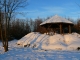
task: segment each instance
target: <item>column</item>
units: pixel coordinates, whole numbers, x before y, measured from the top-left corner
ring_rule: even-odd
[[[69,33],[71,33],[71,26],[69,24],[68,30],[69,28]]]
[[[62,34],[62,24],[60,24],[60,34]]]

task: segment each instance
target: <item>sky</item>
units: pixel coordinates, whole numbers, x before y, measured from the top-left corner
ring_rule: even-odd
[[[28,6],[24,9],[19,9],[21,10],[19,11],[24,13],[22,17],[21,15],[20,18],[30,18],[34,19],[39,17],[42,18],[50,17],[56,15],[58,15],[65,18],[66,17],[67,18],[71,18],[75,20],[79,18],[80,16],[80,10],[79,3],[80,5],[80,0],[28,0]],[[19,16],[18,15],[18,17],[19,17]]]

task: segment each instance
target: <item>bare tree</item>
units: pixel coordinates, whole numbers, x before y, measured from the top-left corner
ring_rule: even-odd
[[[6,53],[8,50],[8,46],[9,32],[9,27],[10,21],[12,17],[12,15],[17,9],[21,8],[26,7],[27,3],[27,0],[0,0],[0,7],[4,7],[2,8],[4,15],[4,24],[5,22],[4,26],[1,27],[2,30],[4,27],[5,36],[1,35],[3,39],[2,39],[4,50]],[[2,32],[2,34],[3,34],[3,33]]]
[[[38,31],[39,33],[41,26],[40,28],[40,23],[42,23],[42,19],[40,18],[35,19],[35,20],[34,24],[35,23],[34,27],[34,31]]]

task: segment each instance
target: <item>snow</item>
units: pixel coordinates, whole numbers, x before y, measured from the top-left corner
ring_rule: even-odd
[[[26,37],[25,39],[25,36],[18,41],[17,44],[22,45],[24,48],[25,44],[26,46],[29,45],[28,47],[36,48],[39,49],[52,50],[77,50],[78,47],[80,47],[80,43],[79,45],[80,41],[80,36],[79,38],[80,35],[78,33],[66,34],[62,35],[60,34],[56,34],[52,36],[47,35],[45,34],[41,34],[37,32],[32,32],[27,35],[26,36],[30,37],[28,38]],[[18,42],[22,41],[21,42],[21,43]]]
[[[31,37],[27,39],[23,44],[24,47],[25,45],[33,43],[37,38],[40,34],[38,33],[32,33],[34,34],[30,34],[32,35],[28,37]]]
[[[78,47],[80,47],[80,42],[75,42],[71,44],[66,48],[69,50],[78,50]]]
[[[48,23],[61,23],[59,22],[63,23],[67,23],[74,24],[72,22],[68,20],[58,16],[59,15],[56,15],[51,18],[47,20],[40,24],[41,25]]]
[[[41,34],[35,41],[32,46],[36,45],[35,46],[35,47],[40,48],[41,48],[42,42],[49,37],[49,36],[45,34]]]
[[[26,35],[17,42],[17,44],[23,44],[23,43],[26,39],[30,38],[30,36],[35,32],[31,32],[33,33],[30,33]]]
[[[0,60],[80,60],[80,51],[70,51],[56,50],[49,50],[35,49],[27,47],[21,47],[16,44],[17,40],[12,40],[14,41],[9,41],[9,51],[7,52],[3,52],[3,49],[0,48]],[[1,43],[0,41],[0,45],[1,47]],[[15,45],[14,46],[14,44],[15,44]]]
[[[57,44],[51,45],[52,44],[48,45],[44,44],[42,47],[42,49],[49,50],[66,50],[66,46],[63,45],[59,43],[55,43]]]
[[[80,38],[76,36],[71,34],[66,34],[68,35],[64,35],[65,41],[68,45],[74,42],[79,42],[80,40]]]
[[[78,48],[80,49],[80,34],[76,33],[68,34],[60,35],[62,34],[56,34],[52,36],[47,35],[45,34],[41,34],[37,32],[32,32],[28,34],[23,37],[19,40],[15,40],[9,41],[9,50],[8,52],[4,52],[4,50],[2,46],[2,42],[0,42],[0,60],[80,60],[80,51],[79,52]],[[24,46],[28,44],[29,44],[31,45],[27,47]]]
[[[50,36],[49,39],[48,39],[43,42],[42,49],[53,50],[64,50],[66,48],[66,44],[64,44],[64,37],[62,35],[58,34],[52,36]]]
[[[52,36],[50,36],[49,39],[50,44],[53,44],[57,42],[64,42],[64,37],[62,35],[58,34]]]

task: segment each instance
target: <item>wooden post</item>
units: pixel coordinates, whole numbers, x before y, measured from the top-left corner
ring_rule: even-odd
[[[69,33],[71,33],[71,26],[69,24],[69,28],[67,29],[69,29]]]
[[[54,30],[54,35],[56,32],[55,31],[55,27]]]
[[[46,30],[46,34],[47,36],[48,29],[47,27]]]
[[[62,32],[64,36],[64,28],[62,28]]]
[[[62,24],[60,24],[60,34],[62,34]]]

